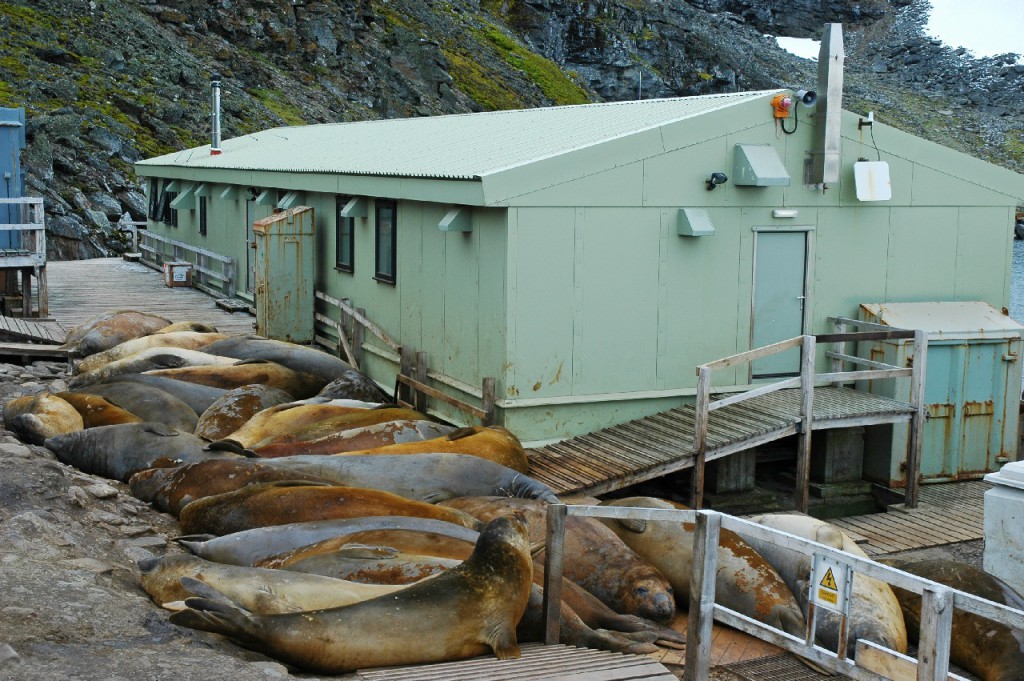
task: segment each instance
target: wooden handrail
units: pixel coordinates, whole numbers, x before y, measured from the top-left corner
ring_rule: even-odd
[[[197,276],[193,276],[193,286],[211,295],[232,298],[236,292],[236,262],[235,258],[145,230],[138,230],[133,223],[131,229],[134,247],[143,254],[142,263],[158,270],[167,258],[179,259],[184,255],[191,255],[190,261]],[[219,281],[219,290],[206,285],[209,278]],[[210,261],[221,263],[221,272],[208,267]],[[170,246],[175,253],[165,253],[164,246]],[[152,254],[152,258],[147,258],[145,254]]]

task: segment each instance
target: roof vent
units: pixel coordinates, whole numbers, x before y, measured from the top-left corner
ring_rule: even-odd
[[[211,85],[212,135],[210,155],[218,155],[222,153],[221,145],[221,124],[220,101],[220,90],[221,84],[220,75],[215,73],[211,78]]]

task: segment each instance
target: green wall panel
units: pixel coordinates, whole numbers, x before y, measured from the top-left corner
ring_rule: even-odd
[[[891,214],[888,260],[886,300],[907,302],[952,300],[955,292],[955,274],[957,262],[957,252],[958,222],[956,209],[936,208],[893,208]]]
[[[841,208],[820,209],[814,240],[812,289],[808,293],[808,299],[811,304],[811,332],[818,333],[832,330],[827,321],[828,316],[856,317],[859,303],[886,301],[887,258],[890,224],[890,209],[886,207]]]
[[[958,212],[959,224],[955,300],[982,300],[988,302],[997,308],[1009,307],[1009,279],[1013,248],[1013,211],[1007,208],[960,208]]]

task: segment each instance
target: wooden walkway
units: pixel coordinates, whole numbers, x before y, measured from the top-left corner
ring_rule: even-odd
[[[7,341],[22,341],[55,344],[62,344],[66,335],[66,330],[58,321],[49,321],[25,318],[0,316],[0,339]]]
[[[695,455],[694,440],[695,407],[690,404],[671,410],[528,451],[531,476],[547,484],[558,493],[602,494],[671,473],[693,467]],[[785,389],[709,412],[707,461],[796,434],[800,423],[800,389]],[[814,430],[857,426],[883,418],[892,422],[909,421],[914,410],[908,404],[847,388],[821,387],[815,389],[812,421]]]
[[[118,258],[105,258],[75,261],[50,261],[47,266],[49,278],[49,314],[63,326],[69,329],[101,313],[118,309],[133,309],[159,315],[174,321],[196,321],[211,324],[223,333],[232,334],[254,333],[254,317],[247,312],[228,312],[217,307],[214,298],[196,289],[165,287],[161,274],[138,263],[128,262]]]
[[[993,485],[982,480],[922,485],[917,508],[891,507],[889,512],[835,519],[829,521],[851,536],[871,557],[983,538],[984,493]]]
[[[661,664],[645,656],[627,655],[605,651],[559,645],[526,644],[521,647],[521,657],[513,660],[499,660],[492,656],[485,656],[457,662],[364,670],[358,671],[352,678],[361,681],[614,681],[676,681],[676,677]]]

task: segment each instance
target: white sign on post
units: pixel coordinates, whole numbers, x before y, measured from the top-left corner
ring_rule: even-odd
[[[815,605],[844,615],[848,614],[850,595],[852,587],[852,569],[848,564],[814,553],[811,586],[811,598]]]

